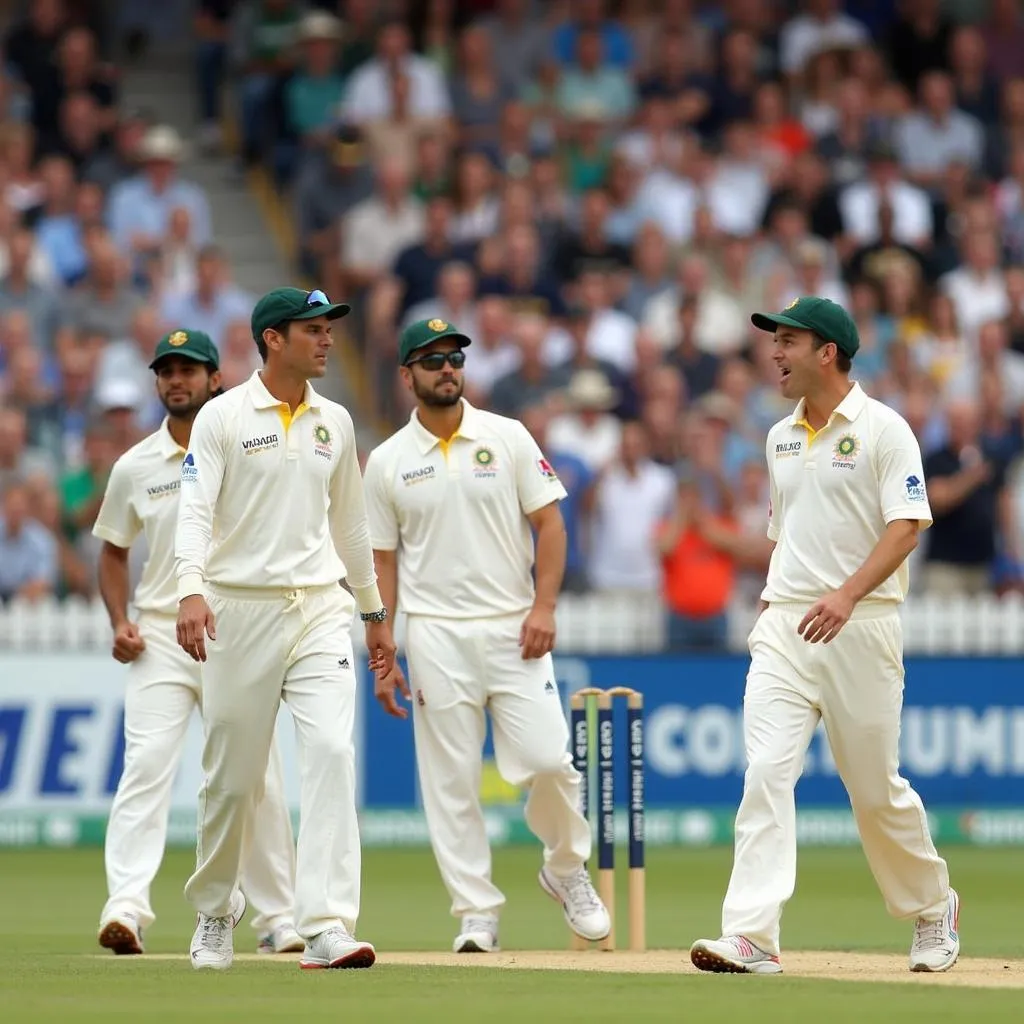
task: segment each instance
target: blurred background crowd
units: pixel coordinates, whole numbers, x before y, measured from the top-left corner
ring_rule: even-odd
[[[36,592],[92,594],[96,552],[89,531],[112,460],[159,420],[146,359],[162,331],[183,325],[208,331],[220,348],[229,387],[258,365],[247,322],[253,299],[213,241],[216,215],[202,189],[178,172],[185,145],[227,163],[242,189],[255,169],[267,177],[294,236],[294,276],[355,304],[346,327],[348,385],[381,430],[399,425],[410,409],[394,373],[397,335],[407,321],[440,316],[470,334],[466,396],[476,405],[524,420],[568,488],[569,591],[662,594],[673,648],[722,648],[731,606],[755,600],[764,580],[765,432],[792,407],[779,397],[769,338],[750,327],[750,311],[781,308],[800,294],[826,295],[852,310],[862,337],[852,376],[909,420],[923,446],[935,524],[914,556],[914,592],[944,595],[1018,591],[1024,578],[1021,465],[1024,397],[1024,20],[1017,0],[797,0],[569,0],[339,0],[198,0],[192,9],[196,129],[188,140],[122,101],[117,62],[145,59],[146,28],[111,32],[100,4],[32,0],[6,34],[0,100],[0,598]]]

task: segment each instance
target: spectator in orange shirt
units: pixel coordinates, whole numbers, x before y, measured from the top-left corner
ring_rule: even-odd
[[[701,507],[699,487],[695,475],[685,466],[679,470],[677,497],[672,517],[662,525],[657,538],[664,571],[664,596],[668,611],[668,650],[673,651],[721,651],[727,647],[728,625],[727,612],[735,581],[735,565],[732,556],[713,546],[705,537],[701,525],[706,519],[718,531],[734,533],[738,528],[731,518],[724,516],[708,516]]]

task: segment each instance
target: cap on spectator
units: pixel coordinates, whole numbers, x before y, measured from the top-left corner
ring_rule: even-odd
[[[737,410],[735,402],[721,391],[709,391],[696,402],[696,408],[708,419],[721,421],[729,426],[737,419]]]
[[[179,162],[185,157],[185,145],[178,132],[172,127],[168,125],[155,125],[147,130],[139,145],[139,158],[143,160]]]
[[[751,316],[751,322],[758,329],[773,333],[779,325],[812,331],[828,341],[835,343],[838,349],[852,358],[858,350],[860,345],[857,327],[847,311],[830,299],[818,297],[806,296],[794,300],[779,314],[756,313]]]
[[[619,398],[618,390],[610,384],[604,373],[596,369],[582,369],[574,373],[565,392],[566,403],[573,409],[591,411],[608,411],[617,405]]]
[[[342,24],[340,20],[326,11],[315,11],[307,14],[302,18],[299,28],[299,38],[301,42],[305,42],[317,40],[339,40],[342,35]]]
[[[105,413],[117,410],[138,410],[143,402],[143,396],[140,388],[134,381],[122,378],[111,378],[101,382],[97,388],[95,396],[95,404],[100,411]]]
[[[338,319],[348,314],[352,308],[346,303],[332,303],[322,290],[307,291],[292,287],[281,287],[268,292],[257,302],[251,317],[251,327],[254,340],[262,339],[263,331],[291,321],[313,319],[324,315],[330,320]]]
[[[209,335],[201,331],[181,329],[166,334],[157,344],[150,368],[155,369],[160,360],[169,356],[179,356],[186,359],[209,364],[213,369],[219,369],[219,351]]]
[[[433,318],[414,322],[406,327],[401,336],[399,346],[399,363],[404,366],[414,352],[444,338],[450,338],[458,341],[461,348],[471,345],[471,338],[459,331],[456,326],[440,318]]]
[[[331,155],[335,164],[340,167],[353,167],[361,165],[365,158],[365,150],[362,134],[358,125],[346,123],[342,123],[338,129],[331,147]]]
[[[807,238],[800,241],[796,248],[796,262],[801,265],[823,266],[827,264],[829,251],[826,243],[820,239],[812,238]]]

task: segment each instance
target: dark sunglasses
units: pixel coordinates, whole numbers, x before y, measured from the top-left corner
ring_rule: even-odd
[[[447,362],[454,369],[460,369],[465,365],[466,357],[462,350],[456,350],[452,352],[437,352],[428,354],[415,359],[408,360],[406,364],[408,366],[419,364],[428,371],[435,372],[441,370]]]

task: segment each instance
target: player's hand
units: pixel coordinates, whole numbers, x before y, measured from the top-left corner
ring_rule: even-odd
[[[519,642],[522,660],[529,660],[539,658],[552,651],[555,645],[556,625],[554,610],[534,606],[524,621],[520,633]]]
[[[394,641],[390,623],[386,622],[367,622],[365,634],[366,645],[369,656],[369,669],[379,678],[389,675],[395,665],[396,645]]]
[[[812,606],[798,627],[798,633],[809,643],[823,642],[827,644],[837,635],[852,615],[855,603],[842,589],[827,594]]]
[[[215,618],[204,597],[200,595],[191,595],[180,602],[176,630],[177,640],[180,646],[197,662],[205,662],[207,657],[206,646],[206,638],[216,641]]]
[[[397,702],[396,695],[396,690],[408,701],[410,697],[409,686],[399,665],[396,660],[390,672],[383,676],[379,675],[375,678],[375,696],[386,713],[401,720],[408,717],[408,711]]]
[[[145,649],[146,645],[136,624],[129,621],[125,621],[115,629],[112,653],[115,660],[123,664],[132,663]]]

